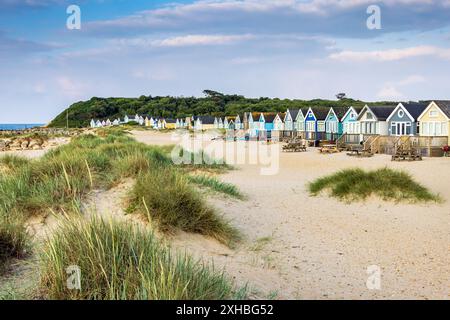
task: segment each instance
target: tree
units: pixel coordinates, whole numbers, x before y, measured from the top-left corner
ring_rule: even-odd
[[[346,93],[338,93],[337,95],[336,93],[336,97],[338,100],[342,100],[347,98]]]

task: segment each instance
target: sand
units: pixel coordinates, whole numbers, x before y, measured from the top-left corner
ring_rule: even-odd
[[[307,299],[450,299],[450,178],[450,158],[426,158],[420,162],[390,162],[390,156],[382,155],[361,159],[350,157],[343,153],[328,155],[319,154],[316,148],[309,148],[306,153],[279,153],[279,173],[269,176],[262,175],[258,165],[243,164],[219,178],[236,185],[247,195],[247,200],[241,201],[218,196],[208,197],[209,201],[221,211],[244,236],[244,240],[233,250],[203,236],[180,233],[172,238],[172,245],[180,250],[186,250],[198,257],[213,262],[217,268],[223,268],[240,285],[248,284],[252,298]],[[366,201],[348,204],[324,195],[312,197],[308,194],[306,186],[309,181],[338,170],[352,167],[371,169],[386,167],[405,170],[433,192],[439,193],[446,201],[441,204],[398,204],[373,198]],[[170,134],[136,131],[133,135],[141,142],[160,145],[174,144]],[[369,275],[366,269],[374,264],[381,269],[380,289],[369,289],[366,285]]]

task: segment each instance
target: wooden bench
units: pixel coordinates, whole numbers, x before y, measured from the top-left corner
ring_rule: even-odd
[[[319,150],[320,153],[329,154],[336,153],[340,152],[336,145],[332,144],[325,144],[327,145],[323,145]]]
[[[305,152],[307,148],[306,147],[306,141],[293,139],[295,140],[293,140],[282,147],[282,150],[286,152]]]
[[[359,147],[352,147],[347,154],[348,156],[363,157],[372,157],[373,155],[373,153],[368,150],[364,150],[362,146],[357,146]]]

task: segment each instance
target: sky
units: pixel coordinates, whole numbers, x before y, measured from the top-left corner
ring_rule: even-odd
[[[294,99],[334,99],[337,93],[344,92],[351,98],[369,101],[404,101],[426,99],[450,99],[450,0],[209,0],[205,1],[123,0],[0,0],[0,123],[46,123],[72,103],[94,97],[136,97],[143,95],[201,96],[204,89],[255,97],[274,97]],[[68,29],[66,22],[70,16],[67,12],[68,5],[78,5],[81,13],[81,29]],[[380,8],[380,29],[367,28],[367,22],[373,12],[366,13],[371,4]]]

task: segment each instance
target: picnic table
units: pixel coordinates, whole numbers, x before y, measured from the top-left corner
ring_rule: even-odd
[[[348,156],[365,157],[370,157],[374,155],[369,151],[367,150],[364,150],[363,146],[352,146],[352,147],[347,154]]]
[[[318,150],[322,153],[338,153],[339,151],[337,147],[337,145],[333,144],[325,144]]]
[[[306,151],[306,142],[305,140],[301,140],[293,139],[285,145],[282,148],[283,151],[297,152]]]

